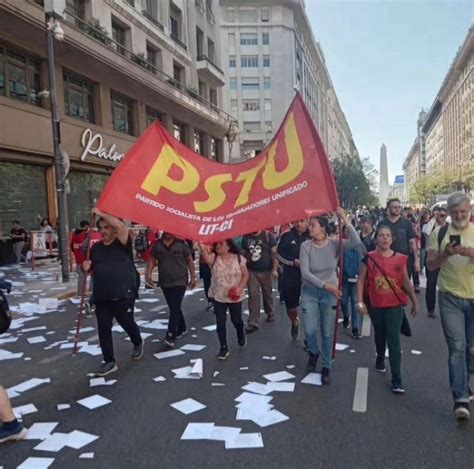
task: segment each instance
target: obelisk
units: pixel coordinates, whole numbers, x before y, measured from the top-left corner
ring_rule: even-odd
[[[385,207],[389,196],[390,189],[388,179],[388,173],[387,150],[385,144],[382,144],[380,152],[380,166],[379,197],[379,202],[381,207]]]

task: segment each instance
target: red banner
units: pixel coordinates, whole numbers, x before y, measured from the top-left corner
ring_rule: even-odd
[[[234,237],[313,215],[334,211],[338,204],[338,198],[329,162],[311,118],[300,96],[296,95],[278,131],[268,146],[257,157],[236,165],[222,164],[200,156],[175,139],[157,122],[150,126],[129,151],[112,175],[101,196],[98,205],[101,210],[121,218],[169,232],[184,238],[211,242],[216,240]]]

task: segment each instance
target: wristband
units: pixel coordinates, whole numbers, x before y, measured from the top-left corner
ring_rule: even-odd
[[[356,307],[359,309],[361,309],[365,307],[365,304],[361,302],[360,302],[356,304]]]

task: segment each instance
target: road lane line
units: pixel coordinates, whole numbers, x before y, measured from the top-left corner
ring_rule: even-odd
[[[367,314],[363,316],[362,332],[361,333],[363,337],[369,337],[371,333],[371,325],[370,318]]]
[[[354,396],[353,405],[353,412],[366,412],[367,408],[367,402],[368,380],[368,368],[358,368],[357,372]]]

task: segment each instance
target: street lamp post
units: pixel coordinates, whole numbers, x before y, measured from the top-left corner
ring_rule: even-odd
[[[60,145],[61,141],[60,136],[60,121],[57,106],[56,83],[54,56],[54,38],[62,41],[64,33],[54,16],[50,16],[46,24],[47,34],[47,48],[49,75],[49,85],[51,109],[52,127],[53,143],[54,147],[56,191],[59,225],[58,255],[61,263],[62,279],[63,282],[69,282],[69,260],[68,237],[68,229],[64,167],[63,156]],[[47,16],[50,13],[46,11]]]

